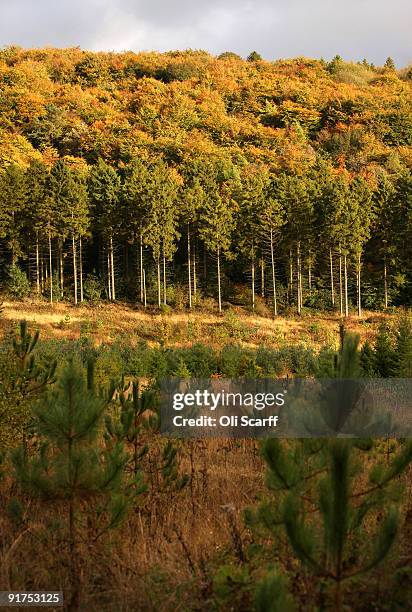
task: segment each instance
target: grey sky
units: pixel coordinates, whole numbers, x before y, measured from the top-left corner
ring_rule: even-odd
[[[0,46],[14,44],[29,47],[55,46],[60,47],[78,46],[92,50],[138,50],[204,49],[216,54],[226,50],[234,51],[244,56],[255,48],[267,59],[299,56],[330,58],[338,53],[346,59],[358,60],[365,58],[381,65],[390,54],[400,67],[412,62],[412,0],[150,0],[0,0]]]

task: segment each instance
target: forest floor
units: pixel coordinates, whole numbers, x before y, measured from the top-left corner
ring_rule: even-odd
[[[170,346],[182,346],[199,342],[220,346],[233,341],[243,346],[256,347],[260,345],[273,346],[288,344],[301,344],[317,346],[325,344],[333,345],[338,342],[340,317],[338,312],[305,312],[300,316],[294,314],[273,318],[258,315],[240,307],[232,307],[221,314],[204,310],[160,312],[125,303],[103,303],[98,306],[74,305],[64,302],[52,304],[44,301],[5,301],[0,326],[0,337],[18,321],[24,319],[40,330],[43,338],[74,340],[85,334],[92,336],[96,345],[105,342],[109,343],[122,336],[129,339],[132,344],[145,339],[150,345],[162,342]],[[351,315],[345,321],[345,329],[358,333],[363,341],[372,340],[381,321],[395,319],[396,313],[364,311],[362,316]]]

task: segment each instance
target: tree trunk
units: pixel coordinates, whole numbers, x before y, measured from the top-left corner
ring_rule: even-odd
[[[188,275],[189,305],[190,310],[192,307],[192,289],[191,268],[191,253],[190,232],[190,225],[188,222],[187,227],[187,243],[188,265]]]
[[[251,273],[251,278],[252,298],[252,309],[254,312],[255,308],[255,268],[254,251],[254,247],[252,244],[252,252]]]
[[[41,292],[40,283],[40,262],[39,245],[38,230],[36,233],[36,287],[37,293],[39,296]]]
[[[40,280],[41,288],[41,293],[43,293],[45,289],[45,272],[44,253],[42,248],[40,256],[40,272],[41,276]]]
[[[107,273],[108,293],[108,298],[110,302],[112,300],[111,281],[111,276],[110,259],[110,255],[109,248],[107,248]]]
[[[263,299],[265,296],[265,279],[264,260],[262,256],[261,261],[261,295]]]
[[[273,229],[271,228],[270,232],[271,254],[272,279],[273,291],[274,313],[275,316],[277,316],[277,303],[276,282],[275,270],[274,255],[273,233]]]
[[[147,302],[146,285],[146,278],[145,269],[143,269],[143,291],[144,305],[145,309],[147,306]]]
[[[197,288],[197,280],[196,261],[196,242],[193,246],[193,296],[195,300],[195,304],[196,302]]]
[[[387,273],[387,269],[386,256],[385,254],[384,261],[384,297],[385,309],[389,308],[388,307],[388,292]]]
[[[344,275],[345,295],[345,317],[348,317],[349,313],[348,300],[348,284],[347,263],[347,256],[345,252],[344,257]]]
[[[143,259],[143,242],[142,233],[140,233],[140,295],[141,303],[143,303],[144,299],[144,280]]]
[[[358,253],[357,260],[357,311],[359,318],[362,314],[361,303],[361,255],[362,254]]]
[[[293,296],[293,264],[292,253],[292,249],[290,249],[289,256],[289,296],[288,294],[289,305],[291,305]]]
[[[79,265],[80,285],[80,302],[84,302],[83,281],[83,271],[82,250],[82,238],[80,235],[79,240]]]
[[[301,310],[302,306],[301,301],[301,281],[300,276],[301,272],[300,265],[300,243],[298,240],[297,247],[297,262],[296,260],[297,268],[297,310],[299,315],[301,314]]]
[[[52,258],[52,251],[51,240],[51,236],[50,231],[48,235],[49,251],[49,266],[50,280],[49,278],[50,286],[50,302],[53,303],[53,279]]]
[[[339,248],[339,282],[340,302],[340,315],[342,318],[343,314],[343,292],[342,271],[342,254],[340,246]]]
[[[160,257],[158,257],[157,260],[157,274],[158,294],[158,306],[160,310],[161,304],[161,281],[160,262]]]
[[[308,283],[309,293],[311,296],[312,290],[312,265],[311,260],[309,257],[308,264]]]
[[[59,241],[59,272],[60,288],[60,292],[61,298],[63,298],[64,292],[64,279],[63,260],[62,245]]]
[[[74,233],[72,235],[72,242],[73,260],[73,264],[74,286],[74,302],[77,306],[78,300],[78,286],[77,281],[78,283],[77,274],[77,260],[76,245]]]
[[[167,288],[166,269],[166,262],[164,254],[163,257],[163,302],[165,306],[167,303]]]
[[[203,286],[205,291],[207,291],[207,260],[206,247],[207,246],[203,245]]]
[[[218,291],[218,296],[219,312],[222,312],[221,288],[221,281],[220,260],[220,247],[218,247],[217,252],[217,261]]]
[[[330,248],[329,252],[330,264],[330,269],[331,289],[331,297],[332,305],[334,308],[335,304],[335,295],[334,280],[333,259],[332,253],[332,249]]]
[[[115,285],[115,280],[114,259],[113,238],[111,234],[110,239],[110,260],[111,282],[111,286],[112,300],[114,301],[116,300]]]

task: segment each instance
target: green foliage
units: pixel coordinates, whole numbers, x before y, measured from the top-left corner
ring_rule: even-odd
[[[253,51],[248,55],[247,60],[247,61],[252,62],[257,62],[262,60],[262,56],[258,53],[255,51]]]
[[[268,575],[259,585],[256,593],[255,606],[257,612],[291,612],[294,608],[293,602],[285,587],[285,581],[278,571],[271,571]]]
[[[338,439],[307,439],[288,441],[273,438],[264,441],[262,452],[267,465],[267,487],[277,498],[263,503],[256,512],[248,512],[246,516],[248,523],[253,527],[267,530],[277,539],[279,530],[286,532],[291,551],[315,576],[322,577],[334,586],[334,608],[342,611],[344,598],[343,585],[358,575],[365,574],[384,561],[394,544],[399,527],[399,485],[396,479],[407,470],[412,460],[412,445],[409,441],[388,463],[381,461],[370,468],[362,456],[364,452],[370,452],[372,442]],[[328,373],[338,378],[356,377],[360,374],[358,350],[359,339],[349,334],[342,334],[342,347],[333,360],[333,370]],[[371,524],[377,525],[373,534],[367,526]],[[264,597],[268,584],[260,593]]]
[[[98,277],[93,274],[87,276],[84,282],[84,295],[86,300],[92,305],[97,305],[101,299],[103,291],[102,283]]]
[[[374,356],[374,369],[376,373],[383,377],[389,377],[394,375],[395,361],[395,355],[390,331],[387,325],[381,324],[379,328],[375,343]]]
[[[38,331],[32,336],[25,321],[21,321],[17,332],[11,342],[2,347],[0,351],[0,433],[0,449],[6,447],[12,447],[21,442],[25,445],[27,437],[31,414],[31,405],[46,391],[47,387],[55,383],[56,359],[45,359],[43,363],[39,363],[37,346],[39,335]]]
[[[83,370],[72,361],[66,367],[56,385],[33,410],[33,429],[38,437],[38,449],[28,458],[23,448],[15,452],[13,458],[17,477],[24,491],[30,495],[39,496],[47,502],[64,502],[59,511],[66,516],[69,551],[71,598],[71,606],[78,607],[81,594],[81,579],[79,572],[81,553],[79,547],[78,523],[87,511],[93,512],[95,537],[99,537],[108,530],[117,527],[125,517],[127,509],[132,500],[145,490],[141,472],[136,472],[132,478],[125,476],[125,467],[129,459],[122,444],[118,442],[111,447],[105,447],[101,442],[102,421],[107,407],[107,401],[87,386]]]
[[[21,299],[28,297],[30,293],[30,283],[25,272],[16,264],[12,264],[9,268],[8,273],[7,286],[7,290],[10,295],[14,298]]]

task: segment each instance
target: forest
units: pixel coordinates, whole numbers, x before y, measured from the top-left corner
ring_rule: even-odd
[[[266,61],[255,51],[245,59],[230,51],[214,57],[204,51],[93,53],[79,49],[25,49],[16,46],[0,49],[0,591],[62,591],[67,611],[199,612],[396,611],[409,609],[412,596],[412,440],[392,437],[178,439],[160,435],[160,386],[164,378],[250,379],[263,386],[266,379],[312,378],[343,379],[412,379],[412,67],[398,70],[390,56],[382,67],[367,62],[300,58]]]
[[[276,316],[279,310],[301,312],[303,307],[334,309],[346,317],[353,310],[386,308],[411,303],[412,185],[412,79],[410,70],[397,71],[390,57],[383,67],[346,62],[337,55],[332,61],[302,59],[267,62],[252,52],[246,61],[229,52],[215,58],[202,51],[167,53],[90,53],[75,49],[26,50],[9,46],[0,52],[0,230],[2,283],[17,298],[32,292],[49,300],[124,299],[159,307],[183,302],[190,309],[201,296],[215,299],[220,312],[227,302],[255,308],[260,297]]]

